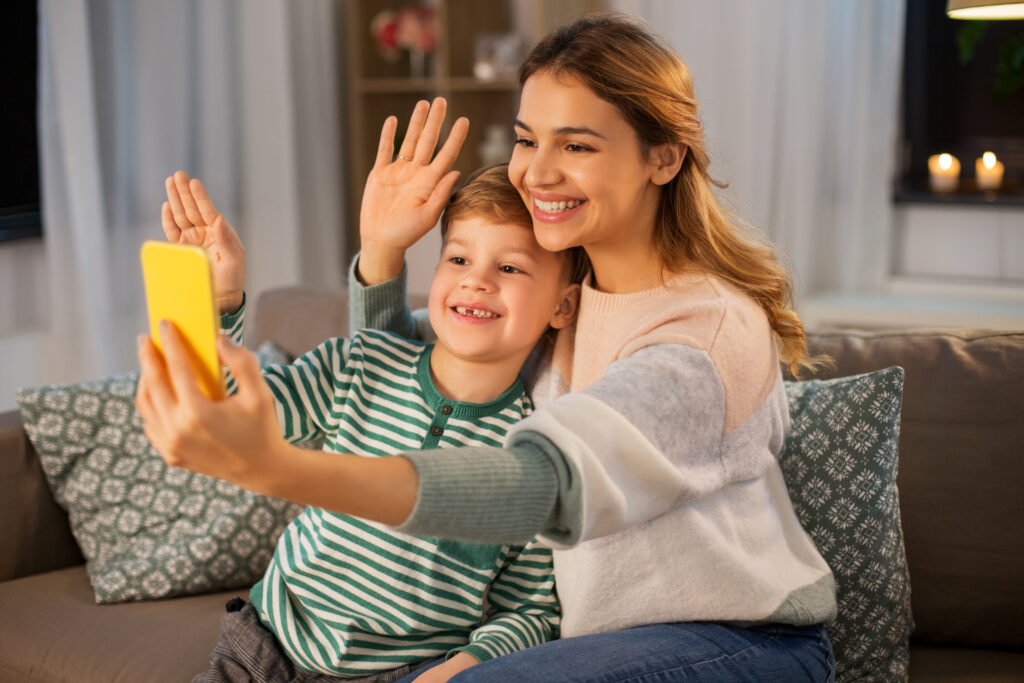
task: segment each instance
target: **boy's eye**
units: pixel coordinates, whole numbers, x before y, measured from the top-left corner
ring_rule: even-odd
[[[455,265],[466,265],[467,261],[464,257],[458,256],[453,256],[449,258],[449,261]]]
[[[521,273],[522,271],[518,268],[514,266],[510,265],[502,265],[499,269],[502,273],[511,274]]]

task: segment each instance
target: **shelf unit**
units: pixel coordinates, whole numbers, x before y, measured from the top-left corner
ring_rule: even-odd
[[[363,186],[374,159],[381,126],[388,115],[399,116],[396,150],[403,136],[408,117],[416,101],[442,96],[448,101],[448,114],[441,140],[446,138],[452,121],[461,116],[468,116],[471,126],[455,167],[465,177],[481,165],[478,149],[490,124],[508,125],[511,143],[511,126],[518,104],[518,86],[514,79],[483,80],[473,77],[475,35],[482,33],[511,33],[513,7],[510,1],[481,3],[476,0],[435,0],[439,29],[437,49],[426,57],[426,76],[412,77],[409,55],[403,51],[397,61],[389,61],[377,52],[369,27],[377,13],[386,9],[396,10],[412,4],[412,0],[350,0],[346,2],[347,84],[346,176],[349,187],[347,245],[349,254],[358,250],[358,218]]]

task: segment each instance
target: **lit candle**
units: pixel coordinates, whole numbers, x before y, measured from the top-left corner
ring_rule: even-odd
[[[930,156],[928,160],[929,176],[929,184],[932,191],[937,192],[950,192],[957,189],[961,164],[955,157],[947,153]]]
[[[975,164],[977,181],[979,189],[984,190],[996,190],[1001,186],[1004,170],[1004,164],[998,161],[995,154],[987,151],[982,157],[977,159]]]

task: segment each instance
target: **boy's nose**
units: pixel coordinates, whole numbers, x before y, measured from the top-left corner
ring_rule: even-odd
[[[494,281],[483,269],[475,268],[468,271],[460,281],[460,286],[464,288],[476,291],[490,291],[494,289]]]

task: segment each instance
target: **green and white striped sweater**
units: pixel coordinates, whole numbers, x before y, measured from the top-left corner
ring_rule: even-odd
[[[250,598],[262,619],[297,665],[310,671],[354,678],[463,650],[482,661],[547,641],[557,635],[559,609],[554,587],[551,551],[536,545],[487,545],[412,536],[383,525],[309,507],[285,531],[263,579],[251,591]],[[277,402],[278,419],[286,439],[294,443],[323,438],[323,450],[379,457],[416,449],[461,446],[500,446],[507,430],[531,411],[531,404],[519,380],[499,398],[483,405],[449,401],[436,390],[429,373],[430,344],[408,341],[387,333],[362,330],[349,339],[330,339],[287,366],[270,366],[262,372]],[[222,318],[223,331],[240,341],[243,312]],[[234,391],[234,380],[228,377],[228,391]]]

